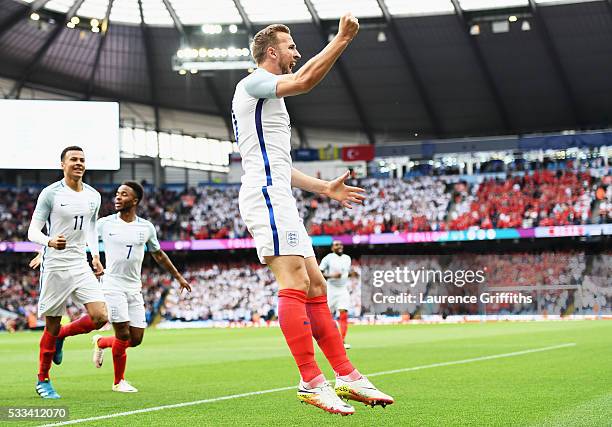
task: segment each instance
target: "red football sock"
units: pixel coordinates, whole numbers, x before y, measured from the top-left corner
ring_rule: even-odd
[[[355,370],[348,358],[346,354],[341,336],[327,304],[327,295],[307,299],[306,310],[311,323],[312,333],[317,342],[336,374],[342,376],[348,375]]]
[[[86,315],[72,322],[67,325],[61,327],[60,334],[59,332],[58,338],[63,338],[80,334],[85,334],[91,331],[96,329],[96,325],[94,323],[91,319],[89,315]]]
[[[344,342],[347,333],[348,327],[348,312],[344,310],[340,312],[339,316],[339,320],[340,332],[343,340]]]
[[[304,382],[309,382],[322,373],[317,364],[314,357],[314,348],[312,340],[312,334],[310,322],[306,313],[306,292],[293,289],[284,289],[279,291],[278,296],[278,314],[280,326],[287,343],[299,369],[301,377]]]
[[[56,341],[57,337],[50,334],[45,327],[40,341],[39,360],[39,370],[38,377],[39,381],[43,381],[49,378],[49,372],[54,354],[55,354],[55,349]]]
[[[97,343],[99,348],[107,348],[112,347],[114,342],[115,338],[114,336],[110,336],[106,337],[101,337],[98,341]]]
[[[126,349],[130,346],[130,340],[120,340],[115,338],[112,345],[112,350],[114,370],[114,384],[118,384],[124,377],[126,367],[127,357]]]

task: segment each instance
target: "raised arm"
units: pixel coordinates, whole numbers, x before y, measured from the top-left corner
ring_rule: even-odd
[[[307,175],[292,167],[291,182],[292,186],[311,192],[323,195],[338,201],[345,207],[351,209],[353,203],[358,204],[362,204],[365,197],[362,193],[366,190],[361,188],[352,186],[347,186],[344,182],[350,174],[349,170],[339,177],[331,181],[326,181]]]
[[[340,19],[338,33],[326,47],[318,54],[305,63],[295,74],[286,74],[279,78],[276,88],[276,94],[279,98],[307,93],[315,87],[326,75],[357,33],[359,28],[358,20],[351,14],[346,14]]]

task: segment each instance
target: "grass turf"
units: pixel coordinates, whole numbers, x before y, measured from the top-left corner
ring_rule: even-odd
[[[355,403],[356,414],[349,417],[328,414],[309,405],[301,405],[294,396],[296,389],[84,423],[97,426],[118,425],[360,425],[563,425],[612,425],[612,321],[570,321],[563,322],[458,324],[350,327],[348,340],[354,347],[348,352],[355,365],[365,374],[571,343],[575,346],[502,358],[381,375],[371,379],[376,385],[396,398],[396,403],[386,408],[371,408]],[[191,330],[148,330],[141,347],[128,350],[127,379],[141,391],[135,394],[112,393],[112,355],[107,349],[103,368],[95,369],[91,361],[91,335],[68,338],[64,350],[64,363],[51,369],[52,380],[62,399],[55,401],[39,399],[34,390],[40,333],[1,334],[0,338],[1,406],[68,406],[72,420],[158,406],[296,385],[298,380],[297,371],[278,328],[267,329]],[[316,356],[329,379],[333,375],[321,355]],[[41,425],[21,422],[10,425]]]

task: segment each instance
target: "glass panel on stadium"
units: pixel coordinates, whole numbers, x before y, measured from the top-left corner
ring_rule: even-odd
[[[157,157],[158,155],[158,133],[155,131],[147,131],[146,136],[146,155],[150,157]]]
[[[181,22],[185,25],[198,25],[206,23],[217,24],[241,23],[242,21],[239,13],[233,1],[231,0],[209,0],[205,1],[185,0],[171,0],[171,3],[177,14]]]
[[[141,21],[139,6],[137,1],[129,0],[115,0],[112,7],[110,18],[111,21],[118,22],[136,24],[140,23]]]
[[[169,13],[162,0],[142,0],[143,14],[144,18],[144,22],[149,25],[165,25],[172,26],[173,22],[171,17]]]
[[[170,138],[170,134],[164,132],[160,132],[158,136],[159,144],[159,157],[163,159],[167,159],[172,157],[172,152]]]
[[[109,1],[107,0],[85,0],[75,15],[88,17],[93,18],[103,19],[105,16]]]
[[[460,0],[459,2],[463,10],[472,10],[493,9],[497,9],[506,7],[523,6],[529,6],[528,0]]]
[[[120,135],[120,147],[121,155],[125,157],[132,157],[134,154],[134,137],[132,128],[121,128]]]
[[[382,12],[376,0],[313,0],[313,5],[317,13],[321,19],[336,19],[350,11],[355,16],[359,18],[364,17],[378,17],[382,16]]]
[[[386,0],[385,3],[390,14],[403,16],[414,15],[443,14],[455,12],[451,0],[430,0],[426,1],[420,0]]]
[[[195,154],[195,158],[197,162],[209,164],[210,163],[211,153],[211,149],[212,145],[208,144],[208,140],[205,138],[197,138],[197,144]]]
[[[242,0],[241,3],[248,17],[251,21],[256,23],[295,22],[309,22],[312,18],[303,0]]]
[[[146,156],[146,133],[144,129],[134,129],[134,154],[141,156]]]
[[[76,1],[72,0],[52,0],[47,3],[46,2],[45,8],[51,10],[63,13],[66,13],[74,3]],[[28,0],[28,2],[34,1],[32,0]]]
[[[171,134],[170,138],[171,144],[171,154],[172,152],[171,158],[175,160],[185,160],[185,140],[183,135]]]

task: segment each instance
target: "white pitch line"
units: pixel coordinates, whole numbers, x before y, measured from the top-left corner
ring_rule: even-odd
[[[107,419],[138,414],[163,410],[217,402],[221,401],[266,394],[295,389],[295,386],[284,387],[244,393],[224,396],[194,401],[159,406],[93,417],[78,419],[43,425],[39,427],[45,427],[60,426]],[[567,343],[557,345],[513,352],[452,361],[431,364],[367,374],[365,375],[368,377],[380,376],[426,369],[463,364],[495,359],[513,357],[528,354],[553,350],[576,346],[576,343]]]

